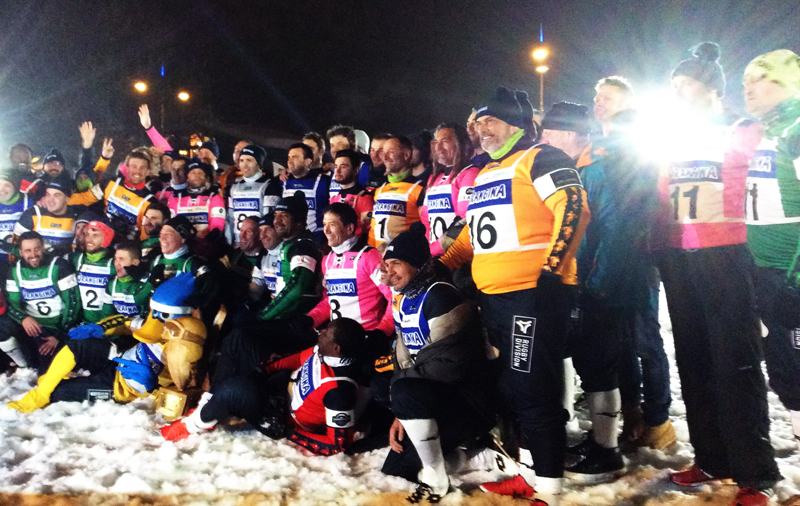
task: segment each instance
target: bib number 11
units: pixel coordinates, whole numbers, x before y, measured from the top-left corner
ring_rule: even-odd
[[[671,195],[674,213],[674,220],[679,220],[680,216],[679,210],[680,204],[680,197],[689,198],[689,210],[688,215],[691,220],[697,219],[697,203],[699,190],[699,186],[696,185],[681,194],[681,186],[676,186]]]

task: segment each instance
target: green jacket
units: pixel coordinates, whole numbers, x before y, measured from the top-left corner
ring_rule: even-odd
[[[113,250],[105,248],[95,253],[78,253],[73,256],[73,266],[76,273],[80,296],[83,321],[90,323],[97,323],[108,315],[104,309],[109,300],[107,300],[107,287],[109,283],[116,275]]]
[[[154,289],[147,279],[136,280],[130,276],[114,279],[108,284],[107,291],[107,301],[103,311],[108,316],[115,314],[119,314],[128,317],[143,316],[147,315],[149,308],[149,302]]]
[[[40,266],[36,268],[27,267],[22,260],[18,260],[10,270],[8,274],[6,287],[8,295],[8,313],[12,319],[19,323],[29,316],[34,318],[40,325],[65,332],[77,322],[80,312],[80,299],[76,277],[68,262],[62,258],[45,256]]]
[[[262,320],[275,319],[286,319],[305,314],[312,309],[319,301],[321,297],[321,267],[322,253],[310,232],[305,231],[296,238],[286,241],[281,245],[280,262],[280,275],[277,280],[276,293],[271,302],[258,314]]]
[[[761,267],[775,268],[787,271],[791,283],[800,287],[800,271],[797,260],[800,253],[800,179],[798,175],[800,166],[800,96],[784,101],[762,120],[764,127],[763,135],[751,162],[747,180],[747,192],[745,205],[748,240],[748,245],[756,264]]]

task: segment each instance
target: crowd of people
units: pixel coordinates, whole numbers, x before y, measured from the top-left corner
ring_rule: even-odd
[[[160,429],[165,441],[201,436],[232,416],[242,418],[271,439],[288,439],[315,454],[355,453],[390,447],[382,471],[419,483],[409,502],[437,502],[451,489],[449,475],[474,469],[501,471],[507,478],[480,486],[484,492],[529,498],[537,504],[557,506],[565,479],[587,485],[615,480],[626,472],[623,454],[644,447],[667,450],[678,441],[669,417],[670,373],[658,322],[659,289],[664,286],[673,331],[676,358],[695,464],[670,476],[673,483],[686,488],[730,478],[740,487],[732,505],[766,505],[780,476],[770,441],[766,382],[760,364],[765,359],[770,385],[790,412],[796,438],[800,438],[800,57],[786,49],[752,59],[743,75],[747,120],[723,107],[726,80],[716,43],[702,43],[671,72],[676,128],[644,133],[656,138],[662,149],[642,150],[642,124],[631,82],[617,75],[598,80],[593,108],[565,101],[535,112],[525,93],[502,87],[473,108],[466,121],[446,122],[415,135],[372,135],[338,124],[322,135],[311,131],[289,147],[285,170],[252,140],[240,140],[227,168],[213,139],[203,143],[194,159],[183,156],[152,126],[147,105],[139,109],[140,122],[154,146],[134,149],[112,170],[113,140],[105,139],[97,157],[92,123],[81,124],[82,152],[75,172],[56,148],[33,167],[31,148],[19,143],[10,150],[11,167],[0,172],[0,244],[6,284],[0,318],[0,344],[10,374],[17,368],[38,368],[38,386],[8,406],[25,414],[58,401],[131,400],[147,397],[168,386],[202,392],[181,417]],[[578,445],[567,446],[567,424],[573,424],[576,375],[584,392],[591,428]]]

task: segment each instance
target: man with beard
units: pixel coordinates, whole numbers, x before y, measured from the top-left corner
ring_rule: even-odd
[[[467,225],[440,261],[453,270],[473,258],[472,272],[478,291],[478,301],[491,344],[497,350],[500,375],[499,388],[510,416],[518,420],[521,428],[520,453],[520,475],[504,482],[483,484],[482,489],[488,492],[532,498],[542,496],[550,506],[558,505],[562,488],[566,439],[566,415],[562,405],[563,367],[569,318],[577,280],[574,256],[588,221],[586,195],[573,162],[564,152],[547,145],[533,145],[524,131],[528,122],[514,92],[501,86],[477,111],[476,126],[483,147],[493,160],[478,175],[467,212]]]
[[[369,229],[369,216],[374,206],[373,198],[366,188],[356,181],[359,175],[358,168],[361,158],[358,153],[350,149],[342,149],[334,155],[334,165],[333,178],[340,189],[337,194],[331,197],[330,203],[344,202],[354,209],[358,217],[358,221],[356,225],[356,236],[361,237],[367,237]]]
[[[159,238],[162,226],[170,219],[170,211],[167,206],[159,202],[152,202],[148,207],[143,217],[142,227],[147,236],[141,243],[142,258],[149,264],[149,261],[160,253],[160,245]]]
[[[356,182],[366,188],[369,178],[370,163],[364,159],[364,155],[358,152],[357,148],[356,133],[353,127],[342,125],[337,125],[329,128],[326,134],[331,154],[334,164],[339,152],[346,149],[356,152],[358,157],[358,163],[353,166],[357,174]],[[339,184],[333,176],[329,189],[329,196],[332,203],[334,197],[339,194],[340,188]]]
[[[18,237],[28,231],[34,231],[39,233],[43,239],[46,251],[55,255],[63,255],[71,252],[74,235],[77,212],[70,208],[68,203],[72,190],[72,182],[66,174],[62,174],[49,181],[46,191],[43,205],[36,205],[26,210],[21,216],[14,229],[14,235]]]
[[[366,187],[370,189],[376,189],[386,182],[386,169],[384,159],[384,143],[394,135],[387,133],[382,133],[374,136],[371,142],[369,154],[372,164],[369,172],[369,176]]]
[[[43,237],[36,232],[26,231],[19,238],[20,258],[10,270],[7,277],[8,309],[6,315],[0,319],[2,323],[0,348],[20,366],[33,365],[28,361],[38,361],[38,366],[41,371],[45,370],[60,343],[67,339],[66,331],[78,320],[80,312],[80,298],[75,275],[68,262],[61,257],[45,254]]]
[[[40,176],[35,180],[26,185],[23,191],[31,196],[32,200],[37,203],[45,196],[45,192],[48,187],[50,182],[64,173],[66,162],[60,151],[53,147],[45,156],[42,160],[42,171]]]
[[[219,194],[216,187],[212,185],[214,178],[213,168],[209,165],[199,161],[192,161],[187,168],[187,185],[185,189],[174,192],[167,201],[172,215],[184,215],[192,222],[197,230],[197,237],[202,239],[212,230],[224,231],[226,213],[224,200]]]
[[[412,158],[413,146],[408,138],[400,136],[387,139],[382,149],[383,162],[386,167],[388,181],[375,191],[375,202],[370,229],[370,245],[382,252],[387,244],[395,237],[409,228],[411,224],[420,220],[419,208],[423,204],[425,196],[425,182],[418,179],[412,175],[410,163]]]
[[[88,221],[86,229],[86,251],[73,255],[73,264],[80,293],[81,303],[83,313],[82,318],[85,323],[97,323],[107,315],[104,310],[106,304],[111,301],[106,300],[106,290],[110,280],[115,277],[114,253],[111,245],[114,239],[114,232],[105,216],[96,220]]]
[[[90,205],[100,201],[104,202],[106,214],[112,222],[116,220],[135,229],[137,235],[141,240],[146,237],[142,227],[143,216],[150,202],[155,199],[153,194],[145,185],[145,179],[151,166],[151,157],[143,151],[135,150],[128,155],[125,161],[127,168],[125,175],[113,181],[106,181],[101,184],[94,185],[91,190],[79,194],[75,194],[70,201],[70,205]]]
[[[429,240],[432,256],[441,256],[459,233],[465,222],[466,212],[475,179],[480,171],[479,167],[472,165],[473,150],[467,132],[462,126],[454,124],[440,124],[434,133],[435,149],[434,156],[435,168],[426,185],[425,202],[421,210],[421,219],[426,228],[426,234]]]
[[[314,160],[314,152],[306,143],[295,143],[289,148],[287,167],[289,177],[283,185],[283,197],[294,195],[296,191],[301,191],[306,197],[309,209],[307,220],[307,227],[320,243],[324,242],[324,235],[322,231],[322,225],[323,209],[329,204],[328,188],[330,184],[330,177],[323,174],[321,170],[312,168]]]

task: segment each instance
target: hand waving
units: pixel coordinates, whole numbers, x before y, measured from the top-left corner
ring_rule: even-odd
[[[151,128],[152,124],[150,116],[149,108],[147,104],[142,104],[139,109],[138,112],[140,119],[141,125],[147,130]]]

